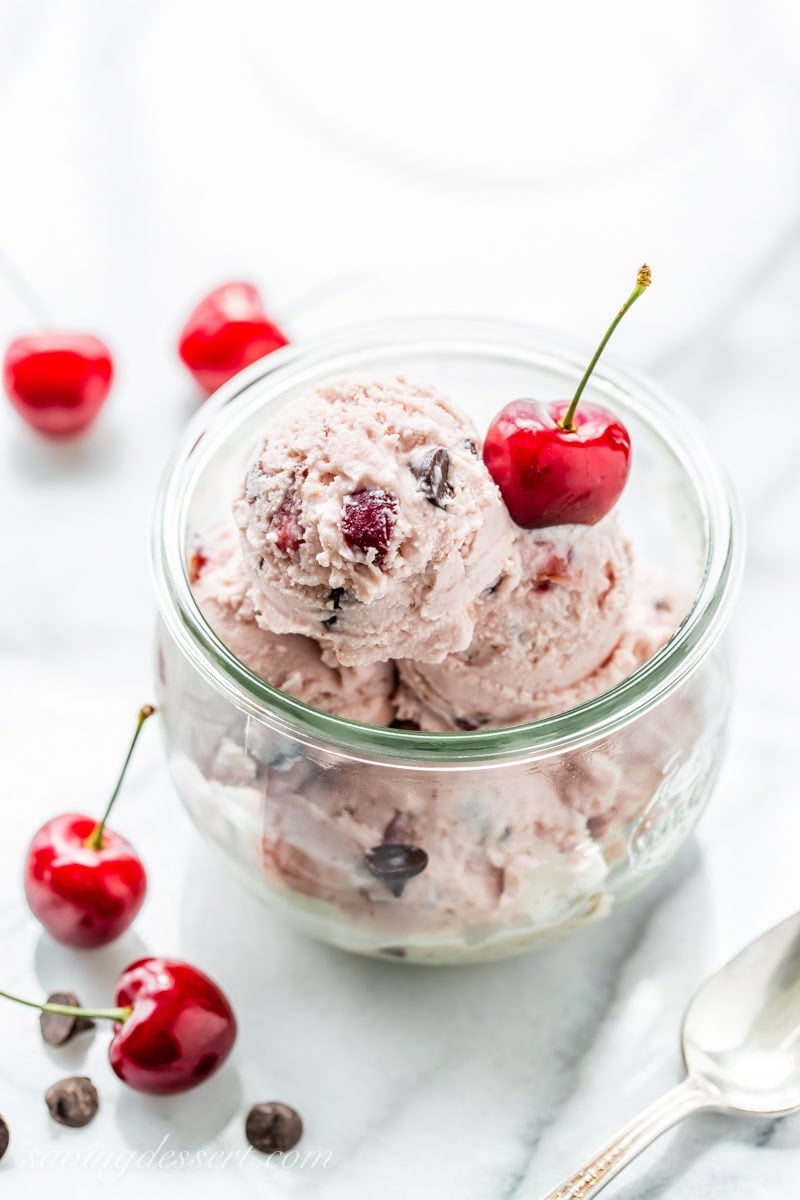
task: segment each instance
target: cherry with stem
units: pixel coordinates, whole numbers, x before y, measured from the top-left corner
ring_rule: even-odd
[[[113,1070],[122,1081],[135,1090],[156,1095],[176,1094],[200,1084],[216,1071],[228,1057],[236,1038],[237,1024],[230,1002],[216,983],[200,970],[180,960],[151,956],[135,961],[122,972],[115,986],[115,1007],[90,1008],[47,1002],[35,1002],[0,989],[0,997],[46,1013],[113,1022],[115,1028],[109,1047],[109,1059]]]
[[[635,287],[610,324],[582,376],[571,399],[546,402],[529,399],[516,400],[504,407],[493,419],[484,442],[483,455],[486,466],[498,486],[512,519],[523,528],[542,528],[565,524],[595,524],[611,511],[623,491],[630,470],[631,448],[630,435],[619,417],[597,403],[580,402],[586,386],[606,346],[625,313],[649,287],[653,276],[646,263],[638,271]]]
[[[574,416],[582,394],[588,381],[594,370],[607,344],[622,318],[635,301],[642,295],[652,282],[652,273],[650,268],[647,264],[643,264],[638,271],[636,285],[628,298],[621,307],[602,338],[579,383],[569,407],[560,422],[561,427],[567,431],[572,431],[576,428],[573,423]]]
[[[145,869],[133,846],[106,824],[118,797],[143,726],[155,712],[153,705],[145,705],[138,713],[136,727],[111,797],[100,820],[81,813],[64,813],[49,820],[34,835],[27,853],[24,875],[25,894],[32,912],[55,939],[65,944],[80,947],[97,947],[115,940],[129,927],[144,902],[147,885]]]

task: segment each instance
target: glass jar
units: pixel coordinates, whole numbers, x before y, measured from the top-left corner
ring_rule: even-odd
[[[618,510],[638,563],[654,563],[686,598],[686,614],[669,643],[621,684],[569,711],[524,725],[467,732],[428,733],[358,724],[315,709],[270,686],[238,661],[205,622],[193,598],[187,566],[196,537],[227,519],[248,458],[278,412],[320,381],[343,375],[379,376],[398,372],[441,389],[484,430],[498,407],[519,396],[568,397],[580,378],[587,356],[513,325],[433,319],[376,325],[279,352],[245,370],[217,393],[193,421],[169,466],[158,503],[153,537],[158,607],[158,695],[172,776],[196,825],[267,899],[308,933],[347,950],[405,961],[460,962],[503,957],[606,914],[654,878],[688,838],[712,790],[722,758],[730,701],[729,673],[721,638],[741,570],[741,522],[729,487],[694,420],[642,378],[601,366],[586,391],[624,419],[635,447],[631,476]],[[375,848],[388,843],[415,846],[417,851],[391,873],[376,868]]]

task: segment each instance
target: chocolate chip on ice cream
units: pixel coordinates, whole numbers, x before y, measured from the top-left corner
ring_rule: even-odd
[[[377,878],[384,882],[396,898],[400,898],[408,882],[425,870],[428,864],[428,856],[425,850],[418,846],[394,843],[385,843],[371,849],[366,856],[366,864],[369,871]]]

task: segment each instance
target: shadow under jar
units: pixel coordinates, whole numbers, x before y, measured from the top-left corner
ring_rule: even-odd
[[[249,457],[278,412],[318,383],[346,375],[373,377],[399,373],[442,390],[484,430],[499,407],[516,397],[565,398],[572,394],[587,357],[514,325],[433,319],[368,327],[276,353],[249,368],[220,390],[193,421],[167,472],[155,514],[154,555],[159,608],[158,691],[169,761],[178,791],[198,827],[271,903],[311,935],[353,952],[407,961],[464,962],[508,956],[606,914],[658,875],[688,838],[711,792],[721,762],[729,710],[730,686],[722,635],[739,577],[742,539],[736,504],[692,417],[639,377],[612,369],[596,371],[587,392],[619,414],[632,434],[634,466],[618,510],[638,563],[654,566],[685,599],[684,616],[669,643],[618,686],[570,711],[525,725],[454,733],[427,733],[357,724],[311,708],[252,675],[226,648],[199,614],[187,571],[197,536],[230,519],[230,507]]]

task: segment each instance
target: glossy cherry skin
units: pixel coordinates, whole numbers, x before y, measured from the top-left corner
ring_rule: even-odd
[[[147,883],[145,870],[132,845],[106,826],[103,832],[103,843],[100,849],[91,848],[86,843],[96,828],[97,820],[81,814],[69,813],[52,818],[34,834],[27,854],[24,876],[25,893],[31,910],[52,937],[67,945],[86,948],[102,946],[119,937],[132,923],[144,901]]]
[[[201,1083],[217,1070],[229,1055],[236,1037],[237,1025],[231,1005],[222,991],[208,976],[186,963],[168,958],[148,957],[136,961],[123,972],[117,983],[115,1002],[116,1006],[133,1008],[130,1017],[117,1026],[108,1051],[111,1066],[120,1079],[133,1089],[150,1094],[163,1095],[185,1091]]]
[[[28,424],[41,433],[53,438],[65,438],[80,434],[91,425],[109,393],[113,377],[113,365],[110,352],[104,343],[90,334],[48,333],[18,338],[10,344],[5,353],[3,371],[4,387],[13,405]]]
[[[492,421],[484,443],[483,456],[487,467],[500,490],[513,521],[524,528],[543,528],[564,524],[595,524],[610,512],[624,488],[630,468],[631,442],[625,426],[606,409],[582,401],[573,418],[574,430],[565,430],[558,424],[569,407],[569,401],[543,402],[521,399],[508,404]]]
[[[191,314],[180,336],[178,349],[181,358],[205,392],[210,394],[243,368],[288,343],[288,339],[278,327],[266,316],[259,293],[253,285],[245,282],[231,282],[218,287],[203,298]]]

